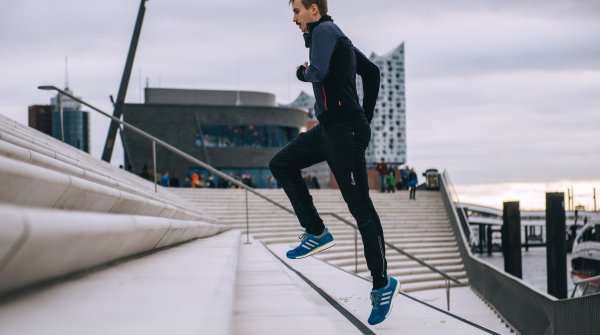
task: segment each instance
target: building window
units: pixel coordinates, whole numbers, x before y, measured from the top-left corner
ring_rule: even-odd
[[[197,134],[194,143],[196,146],[214,148],[243,147],[283,147],[299,134],[299,130],[293,127],[271,126],[237,125],[203,125]]]

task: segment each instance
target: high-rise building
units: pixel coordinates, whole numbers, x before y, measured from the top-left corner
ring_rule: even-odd
[[[61,128],[61,117],[58,96],[51,98],[51,105],[37,105],[29,106],[28,110],[29,114],[29,126],[62,141],[63,131],[64,133],[64,142],[86,152],[90,153],[90,121],[88,112],[81,111],[81,104],[65,96],[61,96],[61,101],[63,113],[62,120],[64,127],[64,132]],[[68,87],[64,90],[72,95]]]
[[[370,60],[379,67],[381,74],[380,90],[371,125],[372,132],[371,141],[366,153],[366,160],[368,165],[377,164],[383,157],[388,163],[399,164],[406,163],[407,155],[406,128],[405,70],[404,57],[404,42],[396,48],[387,54],[379,56],[374,53],[370,56]],[[362,82],[358,76],[357,85],[359,98],[363,99]]]
[[[28,113],[29,127],[33,128],[50,136],[52,136],[52,106],[48,105],[33,105],[28,107]]]

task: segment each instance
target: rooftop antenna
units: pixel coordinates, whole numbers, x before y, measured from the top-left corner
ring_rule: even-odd
[[[68,91],[69,89],[69,81],[68,64],[68,56],[65,56],[65,90]]]
[[[242,104],[240,95],[239,84],[239,60],[236,60],[236,70],[237,84],[236,97],[236,101],[235,105],[237,106],[241,106]]]

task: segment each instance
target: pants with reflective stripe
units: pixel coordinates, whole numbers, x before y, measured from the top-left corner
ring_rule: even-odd
[[[367,264],[373,278],[374,287],[379,288],[387,283],[387,263],[385,257],[385,249],[383,231],[379,217],[369,196],[368,182],[365,158],[365,151],[369,143],[371,134],[370,125],[365,121],[357,124],[323,125],[319,124],[310,130],[299,135],[274,156],[270,162],[270,168],[275,178],[283,188],[289,199],[302,227],[312,234],[319,234],[325,227],[315,207],[311,196],[301,173],[301,169],[326,161],[334,175],[343,197],[348,206],[351,213],[357,222],[364,246],[364,251]]]

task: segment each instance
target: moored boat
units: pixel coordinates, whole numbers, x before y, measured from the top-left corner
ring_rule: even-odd
[[[571,264],[572,266],[572,271],[571,273],[574,281],[583,280],[594,277],[600,276],[600,223],[589,223],[583,227],[577,236],[573,248]],[[590,291],[595,292],[600,290],[600,280],[596,280],[589,283],[589,286],[594,288]]]

